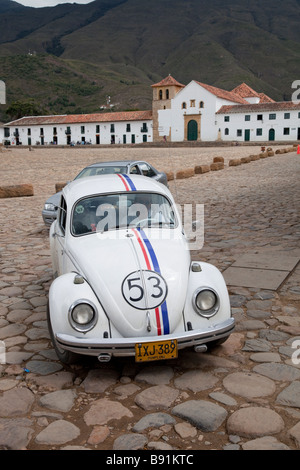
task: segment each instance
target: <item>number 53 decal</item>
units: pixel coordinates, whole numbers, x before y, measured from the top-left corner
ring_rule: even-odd
[[[137,271],[130,274],[125,278],[122,284],[122,292],[125,299],[129,304],[138,309],[149,309],[156,308],[164,302],[167,294],[167,284],[161,275],[153,271],[143,270],[141,277],[141,272]]]

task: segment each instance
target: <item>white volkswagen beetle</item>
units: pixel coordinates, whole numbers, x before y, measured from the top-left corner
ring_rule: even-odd
[[[164,185],[142,176],[131,176],[117,174],[76,180],[63,189],[57,220],[52,225],[50,231],[50,241],[54,278],[49,293],[48,316],[49,331],[59,359],[65,363],[74,362],[78,354],[96,356],[102,362],[107,362],[114,356],[135,356],[135,361],[147,361],[174,358],[182,348],[193,348],[197,351],[205,351],[209,345],[218,344],[226,340],[234,328],[234,320],[231,316],[230,301],[223,276],[217,268],[204,262],[191,261],[188,243],[184,234],[177,208],[170,192]]]

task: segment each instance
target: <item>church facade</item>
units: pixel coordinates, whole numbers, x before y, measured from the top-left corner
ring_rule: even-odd
[[[78,115],[29,116],[4,124],[2,143],[14,145],[67,145],[136,144],[150,142],[215,142],[280,142],[300,140],[300,103],[293,103],[292,101],[276,102],[264,94],[257,92],[244,83],[229,91],[225,90],[193,80],[187,85],[183,85],[170,75],[152,86],[152,109],[147,111],[101,113]]]

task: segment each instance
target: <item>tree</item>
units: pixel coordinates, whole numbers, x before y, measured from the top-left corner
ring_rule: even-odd
[[[25,116],[31,116],[45,114],[41,108],[33,99],[30,99],[26,101],[19,100],[12,102],[8,108],[7,107],[6,114],[12,119],[18,119]]]

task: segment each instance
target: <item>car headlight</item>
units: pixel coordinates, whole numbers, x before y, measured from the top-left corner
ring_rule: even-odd
[[[54,204],[50,203],[45,203],[44,208],[46,210],[50,211],[54,211],[56,210],[56,206]]]
[[[193,297],[193,306],[196,312],[202,316],[207,318],[211,317],[217,313],[219,309],[219,298],[217,294],[212,288],[203,287],[196,290]]]
[[[95,325],[97,321],[97,309],[92,302],[82,299],[77,301],[72,304],[69,310],[69,321],[72,327],[76,330],[84,333],[91,330]]]

